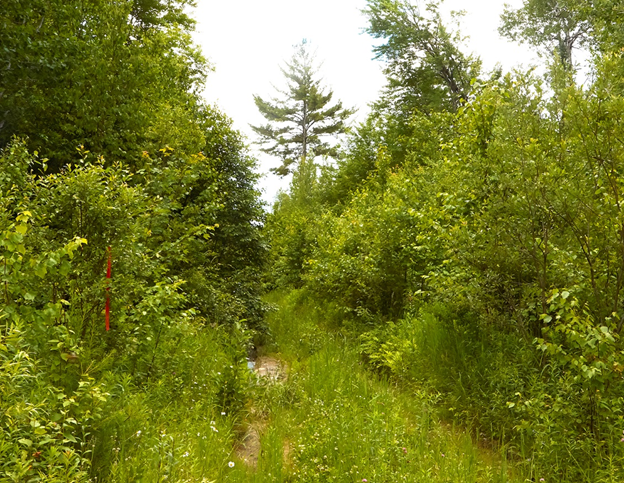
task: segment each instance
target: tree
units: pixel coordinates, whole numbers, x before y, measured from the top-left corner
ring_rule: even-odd
[[[352,145],[360,154],[356,157],[347,157],[348,163],[354,161],[361,166],[352,172],[361,180],[365,179],[374,167],[380,145],[390,154],[389,166],[402,166],[408,154],[406,141],[412,137],[427,118],[454,113],[467,100],[472,89],[472,80],[479,77],[481,64],[478,58],[464,54],[461,49],[462,37],[445,26],[439,13],[437,0],[427,3],[424,11],[407,0],[368,0],[364,13],[369,17],[369,26],[366,30],[372,37],[384,40],[373,48],[376,58],[385,62],[384,72],[387,79],[386,87],[380,99],[374,103],[368,122],[359,129],[357,142]]]
[[[573,49],[587,40],[592,25],[588,20],[587,13],[592,9],[588,7],[588,2],[580,0],[526,0],[521,8],[514,10],[507,6],[501,17],[503,22],[498,32],[514,41],[525,42],[535,47],[544,49],[550,54],[557,52],[563,65],[572,69],[572,57]]]
[[[297,47],[292,59],[281,70],[287,80],[287,89],[279,92],[284,98],[266,101],[256,94],[254,98],[257,107],[268,122],[265,126],[250,126],[260,137],[260,143],[269,146],[262,149],[265,153],[279,157],[282,161],[282,165],[271,170],[282,177],[294,171],[291,166],[299,160],[317,156],[337,156],[336,148],[325,141],[326,137],[339,135],[345,133],[347,129],[345,122],[356,110],[343,108],[342,103],[338,102],[332,106],[333,91],[324,89],[315,77],[317,70],[314,65],[314,56],[309,51],[306,39]]]
[[[321,205],[317,197],[317,168],[312,159],[302,158],[294,170],[288,193],[280,192],[273,207],[273,212],[267,216],[265,232],[271,241],[270,250],[271,269],[267,276],[269,283],[279,286],[288,286],[301,287],[304,282],[304,275],[308,267],[307,262],[313,255],[316,245],[316,238],[318,234],[318,226],[321,221]]]
[[[8,144],[14,135],[29,138],[29,149],[46,153],[51,171],[57,171],[64,165],[76,159],[76,147],[80,145],[111,160],[122,160],[127,164],[140,163],[142,150],[156,151],[166,145],[197,153],[203,142],[203,134],[197,124],[187,122],[196,115],[200,101],[199,92],[208,66],[189,36],[194,23],[183,11],[192,1],[139,0],[118,2],[91,2],[51,0],[6,0],[0,11],[0,147]]]
[[[414,109],[425,112],[438,111],[456,111],[467,97],[471,87],[471,80],[479,75],[480,64],[479,60],[463,54],[458,47],[462,37],[448,30],[442,22],[436,3],[427,3],[428,16],[422,15],[419,8],[404,0],[368,0],[368,7],[364,12],[369,17],[370,25],[366,30],[374,38],[387,40],[384,44],[374,47],[376,58],[386,60],[385,73],[388,79],[388,85],[382,102],[393,111],[411,115]]]

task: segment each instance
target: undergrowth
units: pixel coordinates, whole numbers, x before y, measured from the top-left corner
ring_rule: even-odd
[[[266,349],[280,353],[290,367],[288,378],[284,383],[262,383],[256,387],[256,418],[258,414],[270,422],[262,438],[262,450],[256,471],[237,465],[223,481],[278,482],[430,482],[505,482],[526,481],[507,465],[505,448],[493,451],[475,442],[467,432],[443,421],[439,414],[440,394],[433,391],[398,386],[392,379],[371,371],[363,361],[356,342],[335,330],[340,314],[318,306],[300,290],[288,294],[275,292],[268,299],[280,309],[270,314],[267,321],[272,343]]]

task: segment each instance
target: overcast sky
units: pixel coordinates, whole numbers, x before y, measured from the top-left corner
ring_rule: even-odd
[[[293,54],[293,47],[305,38],[316,51],[317,59],[323,63],[320,72],[324,84],[334,90],[334,99],[341,99],[345,106],[359,108],[355,121],[363,120],[368,110],[366,105],[376,99],[384,81],[381,62],[373,60],[372,47],[375,40],[361,31],[367,26],[366,17],[360,12],[367,5],[365,0],[234,0],[228,1],[199,0],[194,16],[198,21],[195,39],[216,70],[209,75],[204,96],[208,102],[217,104],[234,122],[234,127],[246,134],[253,151],[260,161],[260,169],[263,173],[280,164],[279,160],[265,156],[251,143],[256,139],[248,124],[260,125],[264,122],[253,101],[254,93],[268,99],[276,94],[272,85],[281,85],[283,77],[278,67]],[[527,47],[511,44],[498,35],[499,17],[505,2],[515,7],[522,5],[522,0],[481,0],[469,2],[458,0],[446,0],[443,4],[444,15],[453,10],[465,10],[466,14],[461,23],[461,32],[469,37],[466,50],[478,53],[487,71],[499,63],[507,71],[520,64],[527,66],[538,62],[537,58]],[[260,181],[264,199],[271,203],[278,189],[287,187],[287,181],[268,174]]]

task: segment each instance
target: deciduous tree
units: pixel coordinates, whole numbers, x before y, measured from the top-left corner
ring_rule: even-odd
[[[405,0],[369,0],[365,12],[369,18],[370,24],[366,31],[373,37],[387,41],[373,49],[377,58],[386,61],[385,73],[388,79],[385,101],[398,111],[410,113],[415,109],[422,111],[457,110],[463,100],[467,99],[472,79],[479,74],[480,62],[476,59],[461,52],[459,45],[462,39],[458,34],[448,30],[443,23],[438,10],[437,3],[428,3],[425,12]]]
[[[193,22],[183,11],[191,1],[138,0],[115,2],[82,2],[74,0],[6,0],[0,11],[0,147],[6,145],[14,135],[29,138],[29,148],[45,152],[51,169],[55,171],[75,158],[76,147],[80,145],[93,152],[131,164],[140,160],[142,150],[157,150],[168,144],[175,148],[182,147],[191,152],[199,150],[204,139],[197,123],[188,122],[196,113],[200,102],[198,93],[208,65],[189,38]]]
[[[587,41],[591,26],[587,15],[589,2],[577,0],[525,0],[524,5],[518,9],[511,9],[508,5],[502,16],[502,24],[499,30],[501,34],[515,41],[529,44],[549,54],[557,53],[562,63],[570,69],[573,65],[573,50]]]

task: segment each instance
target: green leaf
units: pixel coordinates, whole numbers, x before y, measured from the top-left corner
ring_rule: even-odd
[[[34,272],[38,277],[43,278],[47,273],[47,268],[44,263],[39,263],[35,268]]]
[[[66,432],[65,434],[64,432],[64,438],[69,441],[75,443],[77,442],[76,438],[71,434]]]
[[[32,446],[32,442],[30,439],[24,438],[22,438],[18,440],[18,442],[24,445],[29,447]]]

